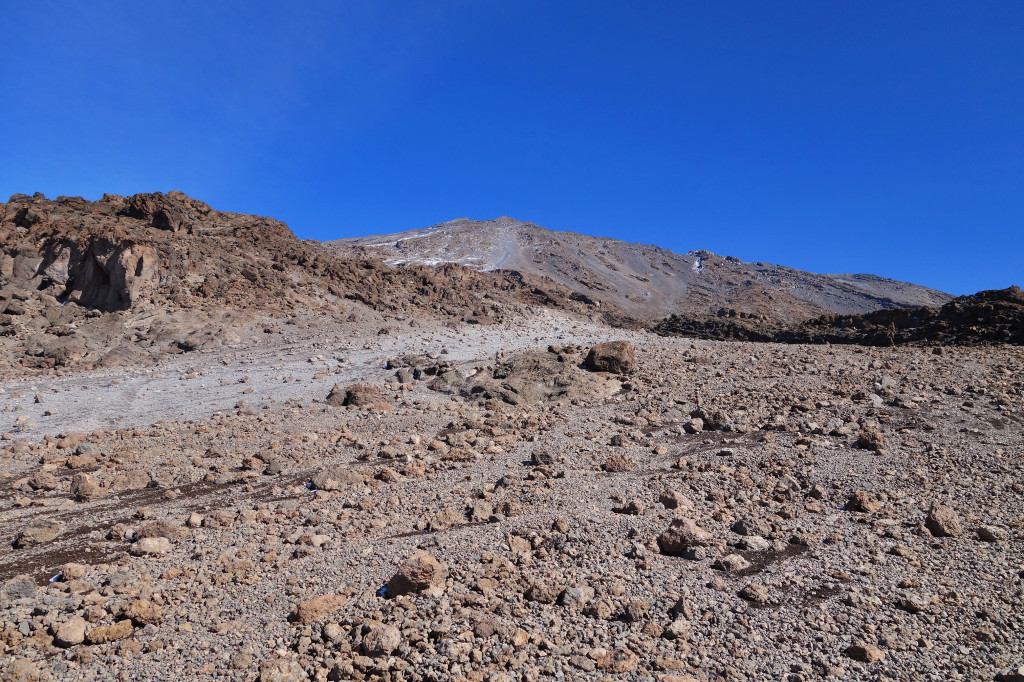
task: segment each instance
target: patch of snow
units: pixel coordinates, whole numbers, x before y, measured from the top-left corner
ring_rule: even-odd
[[[702,259],[700,256],[697,256],[692,266],[693,271],[699,274],[703,271],[704,267]]]
[[[469,256],[458,259],[444,258],[421,258],[399,259],[388,259],[384,260],[385,264],[393,267],[398,266],[411,265],[434,266],[444,264],[458,264],[473,268],[478,266],[474,266],[474,261],[482,261],[483,259],[478,257]]]
[[[437,229],[435,230],[426,230],[421,233],[411,235],[395,239],[367,244],[361,244],[365,247],[370,247],[391,246],[400,242],[426,237],[431,236],[444,231],[443,229]]]

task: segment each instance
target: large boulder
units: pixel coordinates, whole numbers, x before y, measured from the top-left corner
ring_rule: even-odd
[[[370,386],[357,384],[342,388],[336,384],[327,396],[326,401],[329,405],[336,407],[349,406],[367,409],[380,410],[392,410],[392,406],[387,402],[379,390]]]
[[[50,542],[56,539],[65,529],[63,525],[56,521],[47,519],[40,519],[31,523],[23,530],[19,533],[14,542],[14,548],[22,549]]]
[[[345,595],[337,594],[326,594],[298,603],[289,616],[289,620],[294,623],[309,624],[319,621],[341,608],[347,603],[348,599]]]
[[[933,536],[940,537],[956,537],[962,534],[962,527],[957,513],[950,507],[941,504],[933,503],[926,517],[925,522],[926,527]]]
[[[419,551],[406,561],[388,583],[386,588],[387,596],[391,598],[406,594],[424,592],[434,595],[440,595],[443,590],[447,567],[425,551]]]
[[[621,340],[597,344],[591,348],[584,362],[586,368],[592,371],[625,374],[632,373],[635,365],[635,353],[632,345],[627,341]]]
[[[712,535],[702,528],[693,520],[686,518],[675,518],[667,529],[658,537],[657,542],[662,553],[667,555],[678,556],[682,555],[690,548],[709,545],[712,540]]]

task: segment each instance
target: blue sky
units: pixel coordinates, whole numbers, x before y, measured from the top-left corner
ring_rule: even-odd
[[[2,57],[5,96],[0,112],[0,198],[17,192],[83,196],[179,189],[220,209],[276,216],[302,237],[326,239],[416,228],[459,217],[492,218],[504,214],[550,227],[657,244],[682,252],[697,248],[821,272],[872,272],[960,294],[1024,283],[1024,5],[1020,1],[788,2],[427,1],[423,2],[55,2],[8,3]]]

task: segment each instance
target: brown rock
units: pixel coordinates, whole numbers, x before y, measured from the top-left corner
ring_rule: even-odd
[[[530,586],[526,591],[524,595],[527,600],[545,604],[551,604],[555,603],[562,592],[562,587],[546,582],[538,582]]]
[[[600,372],[609,372],[619,374],[631,374],[635,366],[635,353],[632,345],[627,341],[614,341],[598,344],[591,348],[584,363],[588,370]]]
[[[956,537],[962,534],[962,529],[957,513],[951,508],[944,505],[933,503],[925,519],[925,525],[932,535],[938,537]]]
[[[644,504],[638,500],[630,500],[622,505],[614,507],[613,510],[616,513],[628,515],[642,515],[645,510]]]
[[[98,626],[91,629],[86,633],[85,640],[88,644],[96,645],[115,641],[127,636],[133,632],[133,628],[131,620],[125,619],[111,625]]]
[[[161,624],[163,620],[163,611],[160,606],[148,600],[140,599],[131,603],[124,611],[124,616],[130,619],[135,625],[140,627],[148,624],[157,625]]]
[[[32,523],[22,531],[18,535],[14,543],[14,548],[26,548],[53,541],[64,531],[64,526],[56,521],[45,519],[40,519]]]
[[[855,512],[872,513],[879,511],[884,506],[882,502],[863,491],[857,491],[852,494],[848,500],[846,506],[847,511]]]
[[[67,581],[80,580],[85,576],[88,566],[84,564],[70,562],[63,565],[61,570],[62,580]]]
[[[175,538],[177,534],[177,529],[164,521],[155,521],[144,526],[139,530],[135,537],[137,540],[149,537],[161,537],[169,539]]]
[[[84,641],[87,624],[84,618],[79,616],[75,616],[70,619],[58,627],[55,633],[54,644],[59,647],[68,648],[80,644]]]
[[[265,662],[261,665],[260,682],[308,682],[309,676],[298,661],[291,659],[276,659],[274,660]]]
[[[695,506],[690,499],[678,491],[669,489],[662,492],[659,497],[659,500],[666,509],[682,509],[686,510],[691,509]]]
[[[164,537],[147,537],[139,540],[132,545],[130,549],[130,553],[135,556],[146,556],[162,554],[170,551],[171,545],[170,541]]]
[[[107,494],[107,490],[100,485],[90,474],[78,473],[72,477],[70,489],[71,494],[77,501],[90,501],[102,498]]]
[[[977,534],[979,539],[985,542],[1002,542],[1006,540],[1009,534],[1003,529],[995,526],[987,525],[978,527]]]
[[[743,588],[739,593],[740,597],[748,601],[762,604],[768,601],[769,594],[768,590],[765,586],[755,583],[750,583]]]
[[[711,543],[712,536],[694,521],[687,518],[674,518],[667,529],[658,537],[657,541],[662,553],[667,555],[676,556],[682,555],[687,549],[697,546],[705,546]]]
[[[597,668],[611,674],[618,674],[630,672],[636,670],[639,660],[638,656],[633,652],[628,649],[619,647],[600,655],[595,660]]]
[[[878,452],[882,451],[885,447],[885,440],[881,433],[872,429],[864,429],[858,435],[856,442],[857,447]]]
[[[486,616],[481,618],[475,623],[473,628],[474,636],[483,639],[489,638],[503,629],[500,619],[494,616]]]
[[[720,558],[715,563],[713,567],[716,569],[729,572],[740,571],[750,567],[751,563],[739,554],[730,554]]]
[[[19,658],[11,661],[4,671],[3,678],[4,682],[39,682],[40,678],[40,673],[35,663],[27,658]]]
[[[636,464],[632,457],[624,454],[615,454],[607,459],[603,466],[604,470],[611,473],[623,473],[631,471],[635,468]]]
[[[318,621],[343,607],[347,602],[347,596],[338,594],[328,594],[298,603],[289,617],[290,622],[302,624],[309,624]]]
[[[329,405],[337,407],[350,406],[378,410],[388,410],[393,409],[378,390],[370,386],[354,384],[343,389],[337,385],[333,387],[326,400]]]
[[[444,581],[447,574],[447,567],[425,551],[419,551],[405,562],[387,584],[387,596],[391,598],[405,594],[417,592],[426,592],[433,595],[439,595],[443,591]]]
[[[380,657],[389,655],[400,646],[402,639],[400,631],[395,627],[381,624],[371,625],[368,632],[363,636],[362,645],[363,652],[370,657]]]
[[[846,650],[846,654],[852,659],[857,661],[869,663],[881,661],[885,658],[885,653],[877,647],[869,644],[856,644],[851,646]]]

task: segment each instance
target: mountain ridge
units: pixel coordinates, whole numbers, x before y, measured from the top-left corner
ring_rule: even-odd
[[[326,241],[324,245],[339,256],[377,258],[394,267],[454,263],[483,271],[513,269],[544,276],[587,295],[601,298],[631,314],[652,321],[675,313],[716,314],[722,309],[789,323],[825,314],[858,314],[880,309],[944,304],[954,296],[911,283],[865,273],[819,274],[764,262],[748,262],[698,249],[681,254],[660,246],[546,228],[502,215],[486,222],[462,218],[412,230]]]

